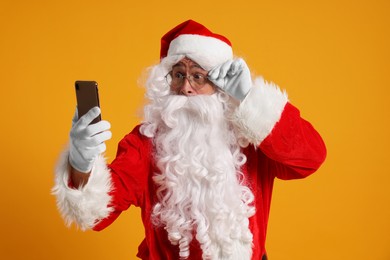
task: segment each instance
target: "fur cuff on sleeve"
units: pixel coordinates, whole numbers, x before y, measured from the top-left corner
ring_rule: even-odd
[[[96,160],[87,184],[80,188],[76,189],[69,187],[69,168],[68,159],[69,151],[67,150],[63,152],[60,158],[55,171],[55,185],[52,190],[52,194],[56,196],[57,202],[57,206],[67,225],[70,226],[74,221],[81,230],[85,230],[93,228],[96,223],[108,216],[113,209],[108,206],[112,197],[108,194],[112,189],[111,179],[110,174],[103,156],[99,156]]]
[[[286,93],[281,91],[278,86],[273,83],[266,82],[263,78],[260,77],[255,79],[253,86],[251,90],[239,106],[235,114],[235,120],[238,127],[249,142],[258,145],[270,134],[273,128],[280,118],[284,108],[288,100]]]

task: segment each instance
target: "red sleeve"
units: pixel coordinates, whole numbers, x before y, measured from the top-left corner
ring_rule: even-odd
[[[122,211],[127,210],[131,205],[138,206],[142,206],[144,195],[146,191],[150,164],[151,147],[150,140],[139,133],[139,127],[136,127],[132,132],[124,137],[119,143],[116,157],[109,166],[111,173],[113,187],[113,191],[109,194],[112,196],[112,200],[109,206],[113,207],[114,211],[109,216],[98,223],[94,228],[94,230],[101,230],[109,225],[120,215]]]
[[[321,137],[309,122],[301,118],[299,110],[291,104],[287,103],[280,118],[279,122],[277,122],[272,131],[263,141],[260,145],[260,148],[265,155],[274,161],[277,168],[275,172],[276,177],[287,180],[290,179],[304,178],[317,170],[324,161],[326,156],[326,147]]]

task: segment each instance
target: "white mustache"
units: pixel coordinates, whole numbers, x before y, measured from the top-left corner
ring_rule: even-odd
[[[171,95],[167,97],[167,99],[162,108],[161,113],[161,118],[164,123],[171,129],[177,126],[179,122],[178,115],[183,112],[181,116],[188,116],[187,120],[197,120],[201,123],[212,123],[214,119],[215,111],[222,113],[222,104],[218,99],[216,95],[203,95],[193,96],[189,97],[180,95]],[[181,119],[185,121],[185,117]],[[184,122],[180,122],[181,124]]]

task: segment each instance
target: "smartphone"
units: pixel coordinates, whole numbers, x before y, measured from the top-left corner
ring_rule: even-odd
[[[77,100],[78,118],[80,118],[85,114],[92,108],[96,106],[100,106],[99,100],[98,85],[96,81],[77,81],[76,80],[75,85],[76,96]],[[98,116],[98,117],[94,119],[91,123],[92,124],[99,122],[101,119],[101,115]]]

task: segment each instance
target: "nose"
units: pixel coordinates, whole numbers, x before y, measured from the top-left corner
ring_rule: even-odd
[[[196,93],[190,83],[188,79],[189,78],[185,78],[182,86],[180,90],[180,91],[183,95],[190,96],[196,95]]]

